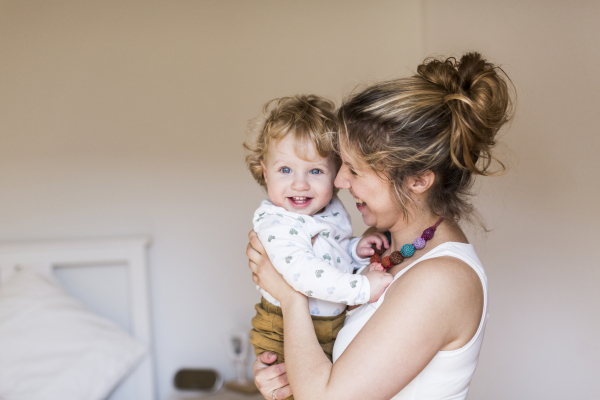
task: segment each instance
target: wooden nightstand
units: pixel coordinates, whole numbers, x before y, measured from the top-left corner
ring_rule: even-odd
[[[177,394],[173,394],[168,400],[264,400],[264,397],[259,393],[251,395],[242,394],[237,392],[233,392],[223,388],[217,392],[213,394],[207,395],[200,395],[193,397],[188,395],[184,396],[178,396]]]

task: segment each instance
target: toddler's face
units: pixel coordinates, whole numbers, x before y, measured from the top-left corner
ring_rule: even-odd
[[[294,150],[294,138],[292,134],[288,134],[276,144],[272,143],[269,147],[263,166],[263,171],[267,186],[268,195],[273,204],[291,212],[306,215],[314,215],[329,203],[333,194],[333,182],[337,173],[332,156],[325,158],[319,156],[312,143],[308,144],[306,154],[308,161],[304,160],[297,156]]]

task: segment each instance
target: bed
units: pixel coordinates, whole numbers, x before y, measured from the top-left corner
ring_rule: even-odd
[[[25,242],[0,242],[0,400],[73,399],[154,400],[156,388],[153,363],[147,261],[148,236],[103,239]],[[92,388],[95,394],[81,394]]]

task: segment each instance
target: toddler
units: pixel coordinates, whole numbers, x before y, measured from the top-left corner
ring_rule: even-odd
[[[253,220],[254,227],[272,263],[293,288],[309,297],[309,306],[319,343],[330,360],[334,341],[344,322],[346,306],[376,301],[393,279],[382,271],[371,271],[364,275],[353,275],[354,270],[368,263],[373,252],[372,245],[390,247],[384,234],[377,233],[359,238],[351,238],[352,231],[349,215],[338,198],[333,184],[341,161],[335,152],[333,140],[338,129],[333,102],[314,95],[281,98],[271,101],[264,108],[265,117],[255,132],[256,136],[243,145],[248,151],[246,161],[254,177],[268,191],[268,197],[255,212]],[[277,363],[283,362],[283,322],[279,301],[259,287],[263,297],[256,307],[257,313],[252,322],[251,341],[257,355],[266,350],[278,354]]]

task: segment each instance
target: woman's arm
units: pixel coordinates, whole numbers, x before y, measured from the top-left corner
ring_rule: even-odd
[[[472,269],[464,270],[452,260],[433,259],[422,262],[410,270],[389,288],[385,300],[378,310],[359,333],[333,366],[322,353],[315,338],[308,314],[298,300],[290,297],[282,306],[285,322],[285,349],[288,377],[296,399],[342,398],[347,399],[389,399],[403,388],[422,370],[438,352],[461,337],[465,344],[475,332],[481,315],[476,319],[475,328],[470,335],[461,334],[460,325],[476,314],[466,298],[472,299],[470,287],[473,283],[480,284]],[[469,271],[475,275],[475,282]],[[359,378],[356,371],[361,371]]]
[[[476,331],[481,315],[483,296],[479,278],[469,266],[450,256],[423,261],[408,271],[390,287],[381,306],[333,366],[325,356],[316,340],[305,297],[284,295],[281,302],[285,321],[285,343],[286,367],[290,384],[296,400],[341,398],[348,399],[389,399],[403,388],[425,367],[438,351],[458,348],[467,343]],[[273,283],[268,263],[259,258],[260,268],[253,269],[255,282],[268,285]]]

